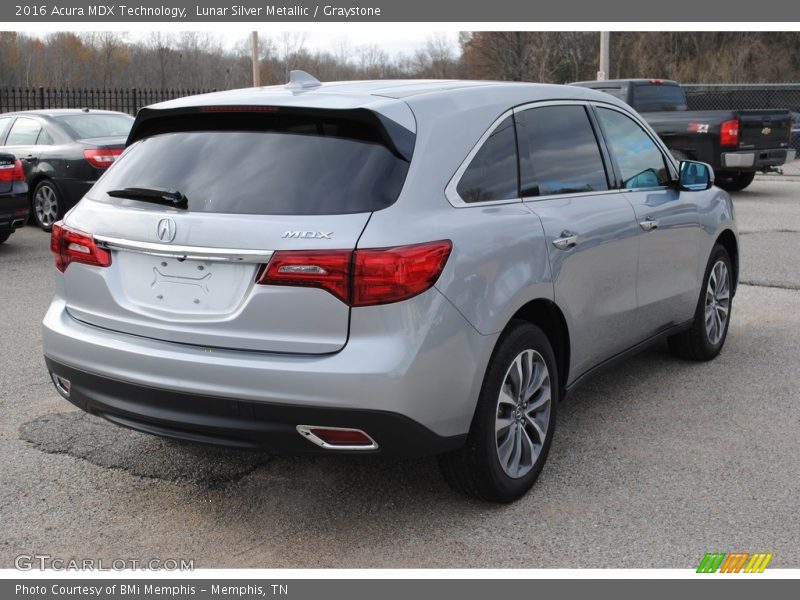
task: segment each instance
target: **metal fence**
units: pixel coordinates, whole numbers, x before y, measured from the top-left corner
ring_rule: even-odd
[[[126,88],[99,89],[95,88],[56,88],[34,87],[0,87],[0,112],[23,110],[62,108],[85,108],[113,110],[135,114],[142,106],[181,97],[215,91],[210,89],[148,89]]]
[[[754,84],[682,84],[687,98],[687,103],[690,110],[716,110],[781,109],[793,111],[796,115],[796,119],[800,119],[800,83],[758,83]],[[792,137],[794,147],[798,156],[795,161],[784,166],[782,170],[784,174],[800,176],[800,132]]]
[[[25,87],[0,87],[0,112],[48,108],[89,108],[113,110],[135,114],[141,106],[185,96],[215,91],[217,89],[196,89],[74,88]],[[758,83],[754,84],[683,84],[689,108],[695,110],[787,109],[795,112],[800,120],[800,83]],[[798,159],[784,167],[783,171],[787,174],[800,176],[800,133],[793,138]]]

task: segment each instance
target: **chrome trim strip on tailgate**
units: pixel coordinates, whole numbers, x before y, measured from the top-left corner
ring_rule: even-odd
[[[94,239],[98,246],[110,250],[122,250],[161,257],[213,261],[223,261],[245,263],[268,263],[274,251],[262,250],[219,248],[174,245],[130,240],[99,235],[95,235]]]

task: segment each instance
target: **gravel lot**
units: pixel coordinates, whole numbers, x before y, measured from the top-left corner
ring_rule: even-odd
[[[743,273],[724,354],[710,364],[694,364],[674,359],[660,346],[589,381],[563,405],[549,461],[532,493],[515,505],[498,507],[464,499],[451,491],[440,478],[435,460],[394,462],[327,458],[286,458],[172,442],[124,430],[78,412],[52,390],[41,356],[39,324],[51,297],[52,273],[47,234],[27,227],[0,247],[0,305],[2,309],[0,360],[0,457],[0,567],[12,567],[17,554],[104,559],[187,558],[207,567],[695,567],[706,551],[761,551],[775,553],[770,567],[800,567],[800,336],[800,181],[761,179],[735,198],[742,235]]]

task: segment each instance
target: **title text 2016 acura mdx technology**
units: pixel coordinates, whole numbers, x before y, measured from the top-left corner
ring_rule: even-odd
[[[701,162],[676,163],[654,133],[627,105],[601,92],[573,87],[514,83],[447,81],[381,81],[321,84],[302,72],[286,86],[223,92],[171,101],[141,110],[122,156],[52,232],[58,291],[43,323],[45,358],[57,390],[75,405],[119,425],[169,437],[286,452],[439,455],[444,475],[455,488],[488,500],[511,501],[526,493],[540,473],[554,435],[556,411],[566,392],[598,367],[664,337],[677,355],[701,361],[716,357],[725,341],[739,264],[737,234],[730,196],[713,186],[713,172]]]

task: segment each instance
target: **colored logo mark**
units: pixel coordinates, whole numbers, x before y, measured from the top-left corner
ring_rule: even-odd
[[[766,568],[773,557],[772,553],[745,553],[738,552],[734,553],[706,553],[697,568],[696,573],[737,573],[741,572],[748,573],[763,573]]]

